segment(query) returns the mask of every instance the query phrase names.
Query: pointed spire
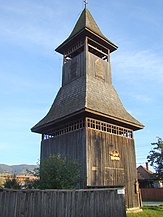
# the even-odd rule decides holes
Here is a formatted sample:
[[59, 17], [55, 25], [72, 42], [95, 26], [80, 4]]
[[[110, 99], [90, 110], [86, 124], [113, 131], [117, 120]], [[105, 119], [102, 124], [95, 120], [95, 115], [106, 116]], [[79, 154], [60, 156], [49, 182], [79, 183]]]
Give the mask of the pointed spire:
[[105, 38], [106, 40], [106, 38], [102, 33], [95, 21], [88, 9], [85, 6], [85, 8], [81, 14], [72, 32], [69, 37], [70, 38], [74, 36], [82, 30], [87, 29], [88, 29], [95, 33], [103, 38]]
[[64, 53], [64, 47], [73, 39], [83, 33], [88, 34], [89, 34], [89, 37], [96, 37], [96, 41], [98, 37], [100, 42], [98, 43], [104, 43], [106, 47], [107, 47], [111, 50], [109, 51], [111, 52], [115, 51], [118, 47], [105, 37], [102, 33], [88, 9], [85, 7], [76, 23], [75, 28], [74, 26], [73, 30], [67, 39], [58, 47], [54, 50], [62, 54]]

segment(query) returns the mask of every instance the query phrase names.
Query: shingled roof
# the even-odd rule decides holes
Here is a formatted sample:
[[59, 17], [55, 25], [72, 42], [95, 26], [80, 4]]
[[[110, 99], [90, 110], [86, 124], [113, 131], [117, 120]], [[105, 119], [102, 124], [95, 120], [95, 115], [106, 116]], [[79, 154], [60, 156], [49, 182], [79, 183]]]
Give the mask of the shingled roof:
[[149, 170], [148, 170], [144, 167], [141, 165], [137, 168], [138, 178], [138, 180], [151, 180], [156, 179], [153, 172]]
[[38, 129], [48, 125], [62, 118], [79, 111], [85, 108], [86, 89], [85, 84], [86, 86], [85, 78], [83, 77], [79, 77], [81, 78], [77, 79], [66, 85], [61, 87], [49, 111], [45, 117], [37, 124], [32, 128], [32, 131], [36, 132], [40, 132], [39, 131]]
[[80, 111], [83, 111], [88, 109], [93, 112], [97, 112], [102, 115], [106, 115], [112, 119], [116, 119], [123, 123], [124, 122], [129, 125], [135, 129], [139, 129], [143, 128], [143, 125], [127, 112], [124, 107], [117, 93], [112, 84], [106, 84], [102, 82], [97, 82], [95, 86], [92, 78], [90, 81], [87, 77], [87, 82], [85, 77], [81, 77], [68, 84], [60, 88], [60, 89], [47, 115], [37, 124], [32, 128], [32, 131], [37, 132], [41, 132], [39, 129], [43, 128], [56, 122], [60, 119], [66, 117], [71, 114], [74, 114]]
[[[112, 84], [98, 80], [94, 77], [89, 77], [88, 75], [79, 77], [67, 84], [62, 86], [59, 91], [49, 111], [45, 117], [37, 124], [32, 128], [32, 131], [40, 133], [44, 132], [45, 128], [54, 124], [58, 124], [61, 119], [66, 119], [68, 116], [73, 115], [82, 111], [83, 112], [87, 111], [92, 112], [96, 112], [100, 115], [105, 115], [110, 119], [115, 120], [122, 124], [124, 123], [128, 126], [135, 130], [143, 128], [143, 125], [127, 112], [124, 107], [117, 93]], [[68, 39], [72, 38], [85, 28], [89, 29], [93, 32], [106, 40], [105, 36], [101, 32], [94, 20], [88, 9], [84, 9], [81, 15]]]
[[74, 26], [73, 30], [67, 39], [57, 48], [56, 49], [57, 52], [63, 53], [62, 51], [62, 47], [64, 46], [74, 38], [78, 35], [83, 32], [87, 32], [87, 31], [93, 34], [102, 39], [107, 43], [110, 45], [110, 52], [111, 52], [117, 49], [118, 47], [109, 40], [107, 39], [109, 38], [105, 37], [96, 23], [94, 19], [91, 14], [87, 8], [85, 8], [82, 12], [79, 18], [76, 23], [75, 28]]
[[104, 83], [101, 79], [101, 81], [96, 82], [96, 78], [87, 78], [87, 84], [86, 99], [87, 99], [86, 103], [86, 107], [90, 109], [109, 116], [113, 118], [119, 119], [119, 121], [126, 122], [130, 125], [136, 126], [136, 128], [143, 128], [143, 125], [127, 112], [122, 103], [113, 85], [112, 84]]
[[86, 29], [86, 28], [90, 30], [103, 38], [106, 38], [104, 39], [108, 40], [102, 33], [95, 21], [91, 14], [87, 8], [85, 8], [81, 14], [74, 28], [69, 37], [69, 39], [73, 37], [77, 34], [84, 29]]

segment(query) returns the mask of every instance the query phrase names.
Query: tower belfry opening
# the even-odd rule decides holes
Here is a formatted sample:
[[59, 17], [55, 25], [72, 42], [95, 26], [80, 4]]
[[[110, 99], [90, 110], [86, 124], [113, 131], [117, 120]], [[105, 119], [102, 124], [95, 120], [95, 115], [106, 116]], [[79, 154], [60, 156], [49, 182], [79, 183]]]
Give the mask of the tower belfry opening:
[[62, 85], [47, 115], [32, 128], [33, 132], [42, 134], [41, 149], [41, 159], [44, 159], [53, 154], [62, 154], [79, 161], [82, 165], [83, 182], [81, 187], [101, 187], [126, 186], [126, 204], [128, 208], [139, 207], [139, 198], [137, 188], [137, 179], [134, 140], [134, 131], [144, 127], [141, 123], [128, 113], [124, 107], [112, 83], [110, 56], [118, 47], [104, 36], [87, 8], [85, 7], [69, 37], [60, 45], [55, 50], [63, 55], [62, 78]]

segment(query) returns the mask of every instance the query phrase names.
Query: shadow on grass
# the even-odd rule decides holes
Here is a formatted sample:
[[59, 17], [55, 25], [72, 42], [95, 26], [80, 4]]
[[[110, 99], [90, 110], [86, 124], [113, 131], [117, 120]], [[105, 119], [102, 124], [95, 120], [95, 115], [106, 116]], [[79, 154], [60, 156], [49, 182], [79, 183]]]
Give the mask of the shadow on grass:
[[143, 210], [150, 210], [163, 212], [163, 205], [159, 205], [161, 206], [153, 206], [143, 207]]

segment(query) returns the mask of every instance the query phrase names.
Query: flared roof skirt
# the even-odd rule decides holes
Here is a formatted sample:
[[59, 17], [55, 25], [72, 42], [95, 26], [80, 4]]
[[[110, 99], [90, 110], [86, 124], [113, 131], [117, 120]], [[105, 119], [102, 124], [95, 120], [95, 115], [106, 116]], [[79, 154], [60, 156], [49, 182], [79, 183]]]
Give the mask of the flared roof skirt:
[[[87, 80], [87, 88], [86, 86], [85, 77], [81, 77], [75, 80], [69, 84], [62, 87], [60, 89], [49, 111], [45, 117], [37, 124], [32, 128], [33, 132], [41, 133], [46, 132], [46, 128], [55, 124], [56, 126], [63, 118], [63, 120], [80, 112], [85, 113], [83, 112], [88, 112], [93, 114], [95, 113], [100, 116], [116, 121], [120, 125], [125, 125], [134, 130], [142, 129], [144, 126], [126, 111], [116, 91], [112, 85], [103, 85], [102, 82], [97, 85], [92, 85], [92, 81]], [[97, 91], [98, 88], [101, 91]]]

